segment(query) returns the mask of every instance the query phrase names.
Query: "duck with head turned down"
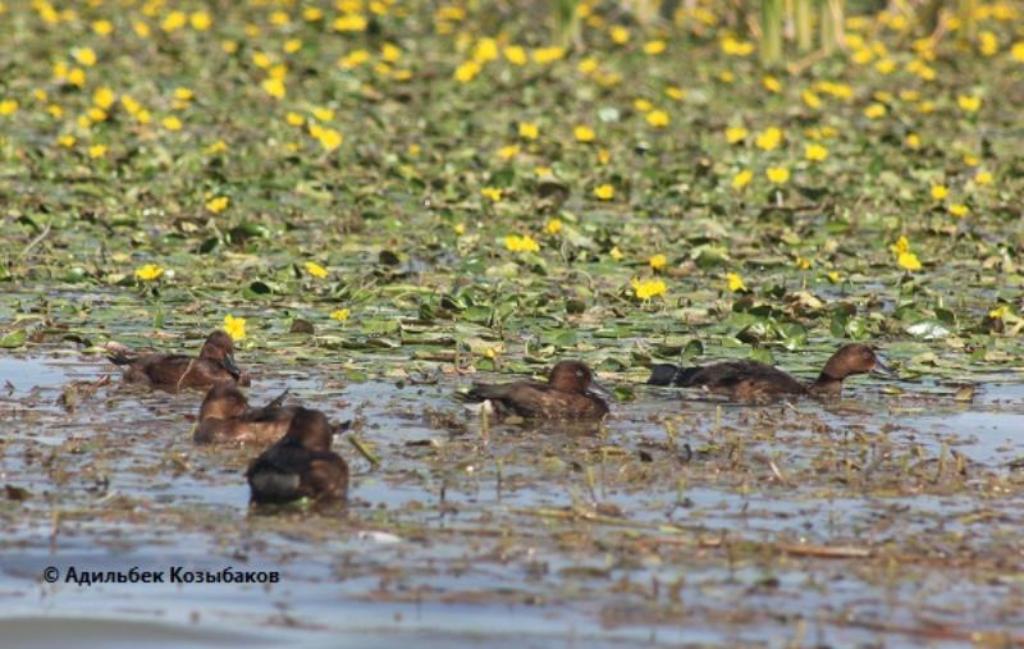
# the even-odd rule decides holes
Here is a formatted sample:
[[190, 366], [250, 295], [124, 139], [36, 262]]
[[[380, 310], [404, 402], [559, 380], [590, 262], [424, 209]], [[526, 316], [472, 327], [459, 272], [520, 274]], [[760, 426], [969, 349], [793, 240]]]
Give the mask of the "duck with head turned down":
[[499, 384], [488, 384], [476, 383], [467, 393], [458, 396], [462, 400], [473, 403], [489, 402], [499, 416], [514, 415], [530, 419], [595, 420], [602, 418], [609, 413], [608, 403], [594, 392], [608, 392], [594, 381], [593, 374], [587, 365], [579, 361], [568, 360], [557, 363], [552, 369], [546, 383], [528, 380]]
[[858, 374], [873, 373], [893, 374], [873, 348], [866, 344], [855, 343], [842, 346], [827, 362], [815, 381], [806, 384], [778, 369], [759, 362], [747, 360], [730, 361], [698, 367], [683, 368], [667, 364], [654, 366], [647, 384], [664, 386], [697, 387], [741, 401], [754, 401], [778, 398], [788, 395], [832, 398], [840, 396], [843, 382], [847, 377]]

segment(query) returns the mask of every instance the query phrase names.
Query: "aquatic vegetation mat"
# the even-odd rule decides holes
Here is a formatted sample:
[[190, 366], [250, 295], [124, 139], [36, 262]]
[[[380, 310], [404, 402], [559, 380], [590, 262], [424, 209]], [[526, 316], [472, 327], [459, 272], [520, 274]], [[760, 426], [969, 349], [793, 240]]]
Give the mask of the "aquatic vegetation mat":
[[[153, 618], [224, 633], [250, 631], [254, 621], [297, 642], [322, 643], [323, 631], [415, 633], [427, 644], [515, 642], [528, 629], [534, 642], [754, 645], [893, 642], [1005, 644], [1023, 641], [1021, 298], [1024, 9], [1019, 2], [960, 3], [973, 10], [924, 15], [899, 2], [876, 14], [851, 1], [835, 53], [786, 54], [776, 68], [758, 63], [756, 19], [727, 3], [562, 3], [561, 15], [545, 3], [355, 1], [331, 3], [54, 3], [0, 2], [0, 232], [0, 417], [3, 421], [0, 598], [11, 615], [114, 617], [159, 637]], [[349, 510], [249, 513], [242, 472], [255, 449], [196, 449], [189, 438], [200, 395], [150, 393], [124, 386], [104, 357], [107, 344], [192, 351], [218, 326], [234, 336], [257, 403], [290, 388], [295, 399], [358, 425], [335, 445], [355, 469]], [[811, 380], [836, 346], [866, 341], [881, 348], [898, 378], [857, 377], [837, 404], [800, 401], [752, 407], [644, 385], [651, 364], [754, 357]], [[584, 359], [614, 392], [613, 417], [596, 427], [501, 424], [464, 411], [450, 395], [470, 381], [540, 373], [563, 357]], [[279, 585], [44, 584], [44, 568], [96, 569], [281, 570]]]

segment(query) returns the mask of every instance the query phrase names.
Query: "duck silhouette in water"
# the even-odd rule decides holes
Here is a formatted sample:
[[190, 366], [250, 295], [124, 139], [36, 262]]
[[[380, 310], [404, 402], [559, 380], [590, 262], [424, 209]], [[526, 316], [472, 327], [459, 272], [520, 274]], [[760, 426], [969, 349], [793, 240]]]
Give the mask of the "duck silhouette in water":
[[219, 383], [230, 383], [249, 384], [249, 377], [242, 373], [235, 362], [233, 340], [226, 332], [218, 330], [208, 336], [196, 358], [181, 354], [150, 354], [136, 355], [126, 351], [119, 350], [108, 356], [109, 360], [119, 366], [123, 366], [125, 381], [139, 383], [166, 390], [176, 390], [184, 388], [207, 388]]
[[283, 504], [306, 497], [318, 501], [343, 501], [347, 495], [349, 476], [348, 466], [345, 460], [331, 450], [332, 439], [337, 430], [331, 427], [326, 416], [320, 411], [297, 407], [294, 412], [286, 434], [251, 463], [246, 473], [251, 492], [251, 502], [258, 504]]
[[595, 420], [603, 418], [609, 411], [608, 405], [595, 391], [607, 392], [594, 381], [592, 370], [580, 361], [568, 360], [557, 363], [552, 369], [546, 383], [529, 380], [498, 384], [477, 383], [465, 394], [458, 396], [462, 400], [473, 403], [489, 402], [499, 416], [515, 415], [532, 419]]
[[893, 374], [892, 370], [887, 367], [873, 348], [865, 344], [853, 343], [841, 347], [827, 362], [814, 382], [805, 383], [778, 369], [760, 362], [745, 360], [730, 361], [703, 366], [684, 368], [669, 364], [655, 365], [647, 383], [652, 385], [702, 388], [717, 394], [723, 394], [740, 401], [751, 401], [771, 399], [791, 395], [801, 395], [831, 398], [840, 396], [843, 382], [847, 377], [858, 374], [873, 373]]

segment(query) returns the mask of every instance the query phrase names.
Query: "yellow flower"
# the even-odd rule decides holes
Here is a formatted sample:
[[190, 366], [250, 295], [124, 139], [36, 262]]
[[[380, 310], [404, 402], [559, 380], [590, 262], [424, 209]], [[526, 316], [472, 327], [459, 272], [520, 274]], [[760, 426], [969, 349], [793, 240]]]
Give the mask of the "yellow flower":
[[609, 252], [609, 256], [615, 261], [619, 261], [625, 256], [616, 245]]
[[480, 64], [475, 61], [470, 60], [463, 63], [458, 66], [455, 71], [454, 76], [455, 79], [462, 83], [467, 83], [473, 80], [478, 75], [481, 70]]
[[596, 138], [595, 132], [590, 127], [583, 125], [574, 127], [574, 136], [577, 141], [585, 143], [593, 142]]
[[361, 32], [366, 30], [368, 23], [367, 19], [361, 14], [353, 13], [340, 16], [332, 22], [332, 29], [339, 32]]
[[554, 176], [554, 171], [551, 167], [545, 166], [538, 166], [534, 168], [534, 172], [536, 176], [541, 177]]
[[612, 41], [617, 44], [622, 45], [626, 43], [630, 40], [630, 33], [628, 29], [620, 25], [613, 25], [609, 31], [609, 35]]
[[528, 58], [526, 51], [523, 47], [517, 45], [513, 45], [503, 49], [503, 54], [506, 60], [513, 65], [522, 66], [527, 64]]
[[735, 144], [744, 141], [748, 135], [748, 131], [745, 127], [739, 126], [733, 126], [727, 128], [725, 131], [725, 135], [726, 139], [729, 144]]
[[331, 312], [329, 317], [333, 320], [340, 322], [344, 322], [348, 320], [350, 316], [350, 310], [347, 308], [341, 308], [343, 309], [338, 309]]
[[132, 26], [133, 30], [138, 37], [144, 39], [150, 37], [151, 30], [148, 24], [142, 21], [135, 21]]
[[597, 153], [597, 157], [598, 163], [602, 165], [606, 165], [610, 162], [611, 158], [610, 151], [606, 148], [600, 148]]
[[656, 271], [664, 268], [667, 264], [667, 259], [666, 255], [660, 253], [650, 257], [648, 261], [651, 268]]
[[187, 15], [181, 11], [173, 11], [167, 15], [161, 23], [161, 29], [166, 32], [170, 33], [180, 29], [185, 26], [188, 19]]
[[948, 194], [948, 188], [944, 185], [941, 184], [931, 185], [930, 194], [933, 200], [939, 201], [945, 199]]
[[291, 54], [297, 52], [301, 49], [303, 45], [303, 41], [298, 38], [292, 38], [285, 41], [283, 45], [283, 50], [287, 53]]
[[957, 102], [961, 110], [969, 114], [977, 112], [980, 108], [982, 103], [981, 97], [972, 95], [958, 95]]
[[784, 135], [782, 131], [776, 127], [770, 127], [760, 132], [757, 136], [755, 142], [758, 147], [766, 151], [770, 151], [776, 149], [782, 142]]
[[662, 128], [666, 126], [670, 123], [670, 117], [665, 111], [659, 110], [654, 110], [646, 115], [646, 120], [649, 125], [656, 128]]
[[73, 148], [76, 142], [76, 138], [70, 134], [63, 134], [57, 138], [57, 143], [61, 146], [68, 149]]
[[106, 155], [108, 148], [106, 145], [101, 144], [97, 144], [89, 147], [88, 152], [89, 157], [94, 159], [96, 158], [100, 158]]
[[106, 36], [112, 33], [114, 29], [113, 24], [108, 20], [104, 19], [93, 21], [91, 26], [93, 30], [97, 35]]
[[305, 120], [303, 116], [295, 112], [288, 112], [285, 117], [287, 123], [293, 126], [301, 126], [304, 124]]
[[67, 82], [72, 85], [80, 88], [85, 86], [87, 79], [86, 73], [80, 68], [75, 67], [68, 72], [67, 78]]
[[518, 236], [520, 235], [508, 235], [505, 239], [506, 248], [510, 251], [515, 252], [538, 252], [540, 248], [538, 243], [534, 239], [528, 235]]
[[805, 158], [810, 161], [823, 161], [828, 157], [829, 153], [828, 149], [820, 144], [813, 143], [805, 145]]
[[314, 107], [311, 111], [314, 117], [321, 122], [326, 122], [332, 120], [335, 114], [332, 109], [324, 107]]
[[686, 94], [684, 90], [676, 86], [667, 86], [664, 91], [666, 96], [672, 99], [677, 101], [681, 101], [685, 98]]
[[546, 232], [551, 235], [555, 235], [562, 231], [563, 225], [560, 219], [554, 218], [550, 218], [545, 227]]
[[283, 80], [279, 78], [266, 78], [261, 84], [261, 88], [269, 95], [277, 99], [283, 99], [286, 94], [286, 89]]
[[461, 236], [465, 234], [466, 228], [464, 223], [458, 223], [453, 226], [453, 230], [456, 235]]
[[162, 119], [161, 123], [163, 127], [170, 131], [180, 131], [183, 125], [181, 121], [178, 117], [174, 116], [169, 116]]
[[732, 177], [731, 185], [733, 189], [738, 191], [741, 190], [751, 182], [754, 174], [751, 170], [743, 170], [735, 174], [733, 178]]
[[402, 50], [396, 45], [392, 43], [385, 43], [380, 50], [382, 59], [387, 62], [392, 63], [398, 62], [401, 58], [402, 54]]
[[955, 203], [948, 206], [948, 210], [951, 215], [958, 218], [962, 218], [968, 215], [970, 210], [967, 205], [960, 203]]
[[775, 77], [767, 74], [762, 80], [762, 84], [765, 89], [772, 93], [779, 93], [782, 89], [782, 83]]
[[194, 92], [190, 89], [186, 87], [176, 87], [173, 93], [174, 98], [182, 102], [187, 102], [191, 101], [194, 97]]
[[482, 195], [483, 195], [495, 203], [500, 202], [503, 196], [503, 191], [501, 188], [493, 187], [485, 187], [480, 190]]
[[71, 52], [72, 57], [80, 64], [89, 67], [95, 65], [97, 61], [97, 56], [94, 50], [88, 47], [82, 48], [74, 48]]
[[822, 101], [818, 94], [809, 89], [804, 89], [801, 94], [801, 99], [808, 108], [815, 109], [819, 109], [822, 105]]
[[518, 125], [518, 133], [521, 138], [528, 140], [536, 140], [539, 135], [539, 128], [537, 124], [529, 122], [520, 122]]
[[495, 60], [499, 57], [499, 53], [497, 43], [493, 38], [485, 37], [477, 41], [472, 54], [472, 59], [478, 63], [483, 64]]
[[727, 287], [730, 292], [746, 291], [746, 287], [743, 279], [741, 275], [737, 273], [728, 273], [726, 276]]
[[646, 113], [653, 110], [653, 104], [649, 101], [643, 98], [638, 98], [634, 100], [633, 105], [634, 109], [642, 113]]
[[146, 264], [136, 269], [134, 275], [138, 280], [147, 282], [149, 281], [153, 281], [161, 277], [165, 272], [164, 268], [154, 264]]
[[213, 155], [227, 151], [228, 147], [227, 143], [222, 140], [217, 140], [205, 148], [204, 151], [207, 155]]
[[916, 150], [921, 147], [921, 140], [919, 135], [915, 133], [909, 133], [906, 137], [904, 142], [908, 149]]
[[321, 20], [323, 17], [323, 11], [317, 7], [310, 6], [303, 9], [302, 15], [304, 20], [308, 22], [315, 22]]
[[1021, 41], [1014, 44], [1011, 50], [1011, 56], [1018, 62], [1024, 63], [1024, 41]]
[[324, 267], [313, 261], [307, 261], [304, 265], [306, 271], [312, 276], [319, 279], [322, 279], [328, 277], [328, 272]]
[[218, 214], [227, 209], [230, 203], [230, 199], [225, 196], [218, 196], [213, 198], [212, 198], [206, 202], [205, 206], [207, 210], [214, 214]]
[[661, 40], [653, 40], [645, 43], [642, 50], [648, 55], [657, 55], [665, 51], [666, 47], [666, 43]]
[[648, 300], [654, 297], [664, 295], [667, 291], [667, 287], [664, 281], [658, 278], [639, 280], [634, 277], [631, 281], [631, 285], [637, 298], [641, 300]]
[[18, 111], [19, 104], [16, 100], [10, 99], [6, 99], [1, 101], [0, 102], [0, 116], [7, 116], [12, 115]]
[[367, 62], [370, 58], [370, 53], [366, 50], [362, 49], [358, 49], [351, 52], [338, 60], [338, 66], [344, 69], [353, 69]]
[[552, 46], [548, 47], [535, 48], [532, 52], [532, 57], [535, 63], [543, 65], [549, 63], [559, 60], [564, 57], [565, 51], [562, 47]]
[[198, 11], [192, 13], [190, 17], [190, 23], [193, 29], [197, 31], [206, 31], [212, 26], [212, 19], [209, 13], [205, 11]]
[[863, 114], [870, 119], [879, 119], [887, 114], [887, 109], [885, 105], [880, 103], [875, 102], [866, 107]]
[[806, 270], [811, 268], [813, 264], [813, 260], [801, 256], [797, 256], [794, 262], [796, 267], [802, 270]]
[[499, 148], [496, 155], [502, 160], [509, 160], [516, 157], [519, 153], [520, 150], [518, 145], [509, 145]]
[[769, 167], [766, 171], [766, 175], [770, 182], [774, 184], [781, 185], [786, 184], [790, 178], [790, 172], [788, 168], [784, 167]]
[[323, 128], [318, 130], [317, 138], [322, 148], [327, 152], [331, 152], [340, 147], [344, 140], [343, 135], [337, 130], [330, 128]]
[[577, 69], [581, 74], [588, 75], [598, 70], [599, 66], [599, 62], [593, 57], [587, 57], [580, 61], [577, 67]]
[[754, 44], [748, 41], [741, 41], [730, 35], [728, 35], [719, 42], [723, 53], [733, 56], [739, 56], [743, 57], [748, 56], [753, 52], [755, 48]]
[[610, 184], [605, 183], [605, 184], [600, 185], [593, 190], [593, 195], [600, 200], [605, 201], [609, 201], [613, 199], [615, 195], [615, 188]]
[[243, 318], [237, 318], [229, 314], [223, 319], [223, 330], [231, 337], [233, 341], [240, 341], [246, 339], [246, 320]]
[[892, 253], [898, 256], [899, 255], [910, 251], [910, 247], [909, 242], [906, 236], [902, 236], [893, 244], [889, 248]]
[[916, 271], [921, 269], [922, 265], [917, 256], [912, 252], [903, 252], [898, 255], [897, 262], [898, 266], [908, 271]]
[[991, 172], [984, 170], [980, 170], [975, 174], [974, 181], [979, 185], [985, 186], [992, 184], [993, 180], [993, 176]]

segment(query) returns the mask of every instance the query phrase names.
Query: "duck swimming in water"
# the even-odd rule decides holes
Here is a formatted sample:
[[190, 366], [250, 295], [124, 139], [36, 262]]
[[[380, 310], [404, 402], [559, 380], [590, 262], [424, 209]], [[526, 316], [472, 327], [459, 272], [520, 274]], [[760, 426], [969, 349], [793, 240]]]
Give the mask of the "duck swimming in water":
[[306, 497], [320, 501], [344, 500], [347, 495], [349, 475], [348, 465], [342, 458], [331, 450], [331, 442], [336, 430], [331, 427], [326, 416], [320, 411], [297, 407], [293, 415], [286, 434], [251, 463], [246, 473], [251, 492], [251, 502], [259, 504], [282, 504]]
[[242, 373], [235, 362], [233, 340], [226, 332], [218, 330], [210, 334], [205, 341], [197, 358], [181, 354], [154, 354], [134, 355], [125, 351], [116, 351], [107, 358], [115, 364], [124, 367], [125, 380], [167, 390], [176, 390], [184, 388], [207, 388], [222, 382], [249, 385], [248, 375]]
[[283, 405], [287, 390], [265, 406], [258, 408], [250, 407], [247, 398], [233, 383], [219, 383], [209, 390], [200, 407], [198, 422], [193, 439], [199, 444], [233, 442], [250, 443], [255, 442], [269, 444], [286, 434], [297, 407]]
[[669, 364], [655, 365], [647, 383], [651, 385], [689, 387], [698, 387], [742, 401], [761, 400], [776, 398], [788, 395], [805, 395], [823, 397], [838, 397], [841, 393], [843, 382], [848, 376], [872, 372], [876, 373], [893, 374], [873, 348], [865, 344], [853, 343], [841, 347], [827, 362], [816, 380], [810, 383], [805, 383], [778, 369], [759, 362], [748, 360], [729, 361], [700, 367], [683, 368]]
[[580, 361], [561, 361], [553, 367], [546, 383], [534, 381], [520, 381], [502, 384], [474, 384], [467, 394], [458, 396], [462, 400], [474, 403], [490, 402], [499, 416], [516, 415], [526, 418], [547, 419], [569, 419], [592, 420], [603, 418], [609, 411], [607, 403], [593, 391], [607, 392], [594, 382], [592, 370]]

